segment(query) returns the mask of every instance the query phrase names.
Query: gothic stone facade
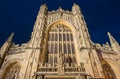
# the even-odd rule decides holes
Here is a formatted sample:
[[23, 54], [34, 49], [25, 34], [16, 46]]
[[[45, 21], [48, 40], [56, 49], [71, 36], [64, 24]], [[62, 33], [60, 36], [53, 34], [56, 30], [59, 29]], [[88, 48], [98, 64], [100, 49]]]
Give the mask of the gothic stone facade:
[[14, 33], [13, 32], [3, 45], [0, 50], [0, 79], [120, 79], [120, 46], [110, 33], [108, 33], [109, 38], [110, 40], [110, 44], [108, 43], [102, 45], [92, 42], [87, 28], [86, 23], [82, 14], [80, 8], [77, 4], [74, 4], [71, 11], [65, 11], [60, 7], [58, 10], [54, 11], [48, 11], [47, 7], [44, 3], [40, 8], [33, 30], [31, 37], [31, 39], [26, 43], [19, 45], [12, 42], [12, 39], [14, 35]]

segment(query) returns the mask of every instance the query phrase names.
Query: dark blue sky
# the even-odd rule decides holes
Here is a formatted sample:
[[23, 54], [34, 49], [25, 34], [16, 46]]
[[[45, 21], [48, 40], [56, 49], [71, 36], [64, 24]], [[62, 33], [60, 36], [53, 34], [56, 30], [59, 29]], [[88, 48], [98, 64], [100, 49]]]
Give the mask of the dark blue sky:
[[111, 32], [111, 33], [120, 44], [120, 0], [0, 0], [0, 47], [3, 43], [11, 33], [12, 32], [16, 33], [15, 34], [13, 41], [17, 43], [24, 43], [28, 41], [29, 41], [33, 27], [34, 23], [36, 19], [37, 14], [39, 10], [40, 5], [46, 2], [49, 9], [50, 10], [56, 10], [60, 5], [63, 9], [68, 10], [66, 9], [71, 10], [73, 3], [78, 3], [76, 4], [80, 5], [81, 9], [86, 21], [89, 32], [91, 36], [92, 41], [103, 44], [104, 43], [107, 41], [109, 41], [108, 39], [107, 32]]

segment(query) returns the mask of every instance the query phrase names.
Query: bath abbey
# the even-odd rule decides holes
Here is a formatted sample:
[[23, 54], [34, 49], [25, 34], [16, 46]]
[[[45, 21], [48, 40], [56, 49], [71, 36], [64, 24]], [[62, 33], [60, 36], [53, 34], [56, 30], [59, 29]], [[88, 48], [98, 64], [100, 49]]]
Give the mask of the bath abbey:
[[120, 47], [118, 43], [112, 35], [108, 32], [108, 36], [110, 41], [105, 43], [105, 44], [94, 43], [91, 39], [88, 30], [87, 26], [81, 11], [79, 5], [75, 4], [73, 4], [71, 11], [65, 10], [64, 10], [60, 7], [56, 10], [48, 11], [48, 8], [46, 4], [42, 4], [44, 5], [41, 5], [40, 9], [36, 18], [36, 21], [34, 25], [33, 30], [31, 34], [31, 37], [27, 43], [24, 43], [20, 45], [16, 44], [12, 41], [14, 34], [13, 32], [3, 44], [0, 49], [0, 79], [120, 79]]

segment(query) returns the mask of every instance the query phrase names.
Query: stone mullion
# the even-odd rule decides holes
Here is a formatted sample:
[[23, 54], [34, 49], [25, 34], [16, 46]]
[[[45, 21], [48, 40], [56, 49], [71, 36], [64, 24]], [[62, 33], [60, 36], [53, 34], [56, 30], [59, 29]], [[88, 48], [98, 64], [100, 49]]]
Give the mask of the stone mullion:
[[48, 63], [50, 63], [50, 53], [48, 56]]
[[50, 63], [50, 50], [51, 52], [50, 47], [51, 47], [50, 40], [51, 35], [49, 31], [48, 42], [48, 63]]
[[71, 56], [70, 56], [73, 61], [73, 59], [72, 48], [71, 44], [72, 42], [71, 37], [72, 39], [71, 34], [73, 33], [69, 32], [69, 38], [70, 44], [69, 42], [70, 48], [70, 50], [71, 54], [70, 52]]
[[51, 47], [52, 51], [52, 55], [51, 53], [52, 57], [52, 66], [54, 66], [54, 55], [53, 57], [54, 51], [54, 42], [53, 44], [54, 40], [54, 32], [52, 32], [53, 37], [52, 38], [52, 43], [51, 41], [52, 45], [52, 49]]
[[67, 36], [68, 33], [66, 32], [67, 28], [65, 29], [66, 41], [66, 50], [67, 48], [66, 52], [67, 52], [66, 54], [68, 54], [68, 37]]
[[71, 40], [70, 31], [68, 34], [69, 38], [68, 36], [69, 40], [69, 44], [70, 46], [69, 45], [70, 49], [70, 54], [72, 54], [71, 44]]
[[49, 39], [50, 46], [50, 55], [51, 53], [51, 39], [52, 35], [50, 31], [49, 34], [50, 32], [50, 38], [49, 36], [50, 40]]
[[58, 54], [60, 54], [59, 45], [60, 47], [59, 37], [59, 33], [60, 35], [59, 30], [59, 26], [58, 28]]
[[71, 44], [72, 42], [71, 37], [72, 39], [71, 34], [73, 33], [70, 32], [69, 34], [70, 44], [71, 56], [72, 54], [72, 48]]
[[11, 79], [13, 78], [14, 74], [14, 68], [12, 68]]
[[[53, 54], [53, 67], [54, 65], [54, 60], [55, 56], [54, 58], [55, 50], [55, 32], [52, 33], [54, 34], [53, 37], [54, 35], [53, 40], [54, 38], [53, 42], [54, 40], [53, 45], [53, 49], [54, 47]], [[55, 30], [55, 29], [54, 28], [54, 30]]]
[[55, 55], [51, 54], [52, 60], [52, 66], [54, 66], [54, 56]]
[[63, 45], [64, 47], [63, 38], [63, 34], [64, 28], [63, 30], [64, 26], [62, 26], [62, 35], [61, 33], [62, 37], [62, 53], [64, 53], [64, 48]]
[[52, 44], [52, 41], [51, 43], [52, 39], [52, 32], [50, 30], [49, 34], [50, 32], [50, 42], [49, 40], [50, 46], [50, 63], [52, 66], [51, 59], [52, 47], [51, 48]]
[[[57, 47], [58, 48], [54, 50], [57, 50], [54, 52], [58, 55], [59, 54], [58, 49], [59, 51], [59, 46], [58, 42], [59, 36], [57, 36], [57, 40], [56, 41], [55, 39], [55, 43]], [[55, 31], [57, 35], [59, 35], [58, 32], [57, 26], [55, 29], [57, 30]], [[56, 39], [56, 37], [54, 38]]]

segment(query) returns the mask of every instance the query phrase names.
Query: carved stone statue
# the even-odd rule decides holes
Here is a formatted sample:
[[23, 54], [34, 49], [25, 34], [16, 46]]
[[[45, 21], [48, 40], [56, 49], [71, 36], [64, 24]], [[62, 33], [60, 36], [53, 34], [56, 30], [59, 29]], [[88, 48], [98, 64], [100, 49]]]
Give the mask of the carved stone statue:
[[58, 70], [59, 74], [63, 74], [64, 72], [64, 55], [62, 53], [59, 57], [58, 66]]
[[64, 62], [64, 58], [62, 54], [59, 56], [59, 63], [58, 61], [59, 65], [62, 65]]

